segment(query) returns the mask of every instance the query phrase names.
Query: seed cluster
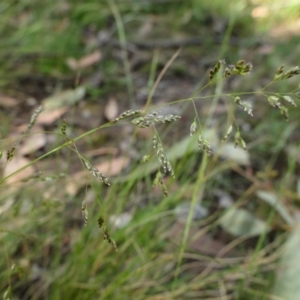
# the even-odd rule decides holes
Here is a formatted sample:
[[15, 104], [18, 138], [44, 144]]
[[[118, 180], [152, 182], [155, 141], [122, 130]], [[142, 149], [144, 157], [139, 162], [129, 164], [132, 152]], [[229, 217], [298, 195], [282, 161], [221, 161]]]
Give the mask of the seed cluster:
[[164, 195], [167, 197], [168, 195], [168, 191], [163, 179], [163, 174], [159, 171], [158, 171], [155, 178], [153, 182], [153, 187], [157, 186], [158, 184], [160, 185]]
[[84, 159], [83, 161], [85, 166], [86, 166], [87, 169], [91, 174], [93, 176], [100, 179], [103, 183], [109, 186], [110, 184], [107, 177], [103, 175], [100, 171], [91, 165], [88, 161]]
[[227, 78], [232, 75], [236, 75], [234, 74], [241, 75], [245, 75], [249, 74], [253, 67], [252, 63], [251, 62], [245, 63], [245, 61], [244, 60], [240, 60], [234, 65], [227, 65], [224, 72], [224, 77]]
[[274, 77], [274, 81], [277, 81], [287, 79], [300, 74], [300, 68], [297, 66], [292, 68], [288, 71], [284, 73], [283, 71], [284, 69], [284, 65], [280, 66], [282, 67], [279, 67]]
[[34, 112], [31, 117], [30, 121], [27, 125], [27, 128], [25, 133], [28, 133], [31, 129], [35, 123], [37, 119], [37, 118], [39, 115], [44, 109], [44, 107], [43, 106], [39, 106]]
[[203, 150], [203, 151], [207, 153], [208, 156], [211, 156], [212, 154], [212, 149], [208, 141], [205, 139], [204, 138], [202, 134], [200, 134], [198, 138], [198, 144], [199, 148]]
[[6, 156], [7, 162], [9, 162], [13, 159], [15, 150], [16, 150], [16, 145], [15, 143], [9, 151], [8, 149]]
[[161, 142], [157, 137], [156, 134], [153, 138], [153, 147], [156, 151], [157, 156], [160, 163], [163, 168], [163, 173], [165, 176], [168, 172], [172, 177], [175, 177], [174, 172], [172, 166], [170, 162], [167, 158], [165, 153]]
[[135, 125], [140, 128], [146, 128], [156, 124], [154, 123], [163, 123], [175, 121], [181, 118], [180, 116], [171, 114], [167, 115], [162, 115], [159, 113], [154, 111], [148, 114], [143, 117], [139, 117], [132, 120], [131, 122]]
[[240, 97], [236, 97], [234, 101], [236, 103], [240, 106], [243, 107], [244, 111], [246, 111], [249, 115], [253, 116], [252, 107], [249, 103], [241, 101]]
[[84, 219], [84, 224], [86, 227], [88, 220], [88, 215], [87, 204], [86, 200], [83, 200], [82, 205], [82, 215]]
[[227, 130], [226, 134], [225, 135], [222, 140], [222, 142], [225, 142], [231, 133], [233, 128], [232, 123]]
[[99, 228], [102, 229], [102, 230], [104, 237], [103, 236], [104, 240], [105, 240], [114, 247], [115, 251], [118, 251], [117, 245], [116, 245], [115, 241], [111, 238], [107, 228], [104, 221], [103, 217], [100, 216], [97, 221]]
[[63, 123], [61, 129], [61, 131], [64, 137], [66, 137], [66, 121], [64, 118]]
[[216, 64], [211, 70], [210, 68], [209, 75], [209, 80], [212, 81], [215, 76], [220, 69], [222, 64], [226, 64], [225, 61], [226, 60], [219, 60]]
[[129, 110], [128, 110], [119, 115], [115, 120], [112, 121], [115, 122], [116, 122], [125, 118], [135, 115], [143, 113], [143, 111], [141, 110], [135, 110], [131, 109]]
[[190, 127], [190, 136], [191, 136], [196, 132], [197, 128], [197, 121], [195, 117], [194, 120]]
[[[289, 118], [288, 110], [279, 100], [281, 99], [277, 96], [273, 95], [268, 97], [268, 101], [271, 106], [280, 110], [281, 113], [285, 118], [287, 121]], [[293, 99], [289, 96], [288, 95], [284, 95], [283, 97], [282, 95], [282, 99], [286, 101], [291, 104], [291, 105], [295, 107], [297, 106]]]
[[240, 146], [245, 150], [247, 150], [245, 141], [242, 138], [240, 134], [240, 131], [238, 130], [235, 135], [234, 140], [235, 147]]

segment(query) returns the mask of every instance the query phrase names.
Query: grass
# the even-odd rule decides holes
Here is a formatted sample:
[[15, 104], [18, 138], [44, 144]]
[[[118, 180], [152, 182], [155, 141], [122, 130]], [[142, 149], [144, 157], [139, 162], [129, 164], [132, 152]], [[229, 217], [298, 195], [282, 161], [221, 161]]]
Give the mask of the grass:
[[[193, 82], [200, 81], [191, 97], [157, 105], [157, 91], [166, 76], [173, 76], [172, 64], [189, 52], [184, 49], [180, 52], [155, 49], [144, 81], [149, 95], [141, 109], [157, 108], [158, 116], [142, 114], [113, 123], [107, 123], [83, 132], [72, 126], [76, 114], [66, 122], [66, 129], [61, 124], [50, 127], [49, 137], [55, 136], [56, 146], [51, 150], [31, 159], [29, 164], [49, 173], [46, 181], [43, 175], [31, 179], [20, 189], [17, 184], [6, 183], [11, 176], [0, 179], [0, 253], [3, 258], [0, 263], [0, 291], [5, 299], [174, 299], [269, 299], [277, 265], [286, 231], [290, 229], [280, 218], [280, 213], [256, 198], [256, 192], [261, 189], [275, 193], [288, 208], [297, 208], [299, 197], [294, 190], [297, 172], [296, 156], [292, 157], [284, 153], [297, 146], [297, 109], [290, 111], [290, 124], [286, 122], [278, 109], [270, 114], [266, 96], [283, 95], [297, 86], [297, 81], [280, 81], [272, 88], [261, 90], [261, 81], [272, 80], [280, 62], [285, 62], [280, 52], [272, 54], [266, 69], [263, 60], [258, 61], [258, 72], [262, 79], [257, 78], [238, 81], [232, 76], [226, 81], [217, 80], [210, 91], [203, 90], [203, 78], [196, 78]], [[121, 60], [118, 64], [110, 54], [101, 65], [104, 73], [114, 78], [105, 78], [107, 85], [89, 89], [86, 101], [95, 101], [100, 94], [105, 98], [117, 90], [127, 90], [122, 105], [134, 108], [138, 100], [134, 96], [134, 81], [139, 74], [130, 70], [131, 55], [126, 50], [126, 39], [131, 40], [136, 31], [131, 32], [134, 21], [149, 18], [149, 12], [162, 20], [162, 30], [156, 33], [163, 36], [166, 23], [179, 32], [187, 29], [190, 22], [193, 31], [198, 21], [205, 23], [205, 16], [195, 14], [196, 10], [210, 11], [210, 7], [202, 7], [198, 1], [165, 3], [160, 6], [144, 2], [120, 1], [78, 3], [72, 0], [67, 8], [48, 2], [43, 6], [37, 1], [13, 3], [7, 0], [2, 8], [5, 16], [0, 26], [1, 40], [7, 47], [0, 53], [3, 63], [1, 85], [4, 92], [15, 95], [17, 86], [24, 93], [28, 93], [20, 81], [20, 76], [38, 75], [46, 82], [51, 78], [62, 81], [63, 90], [73, 83], [78, 76], [66, 68], [65, 59], [70, 56], [80, 57], [91, 50], [91, 45], [82, 43], [83, 32], [105, 29], [109, 22], [116, 24], [112, 26], [115, 38], [118, 32], [121, 48]], [[99, 182], [107, 179], [94, 170], [94, 161], [84, 154], [83, 141], [90, 145], [91, 136], [113, 128], [118, 132], [135, 117], [143, 118], [134, 124], [141, 127], [146, 122], [157, 125], [143, 141], [140, 128], [133, 131], [130, 149], [136, 150], [135, 158], [124, 172], [115, 178], [109, 178], [110, 187]], [[203, 119], [218, 133], [217, 138], [222, 139], [231, 123], [235, 130], [228, 139], [242, 146], [247, 142], [252, 164], [243, 168], [233, 161], [213, 155], [208, 157], [210, 146], [214, 149], [212, 132], [207, 137]], [[256, 221], [259, 217], [273, 229], [256, 236], [231, 236], [221, 223], [222, 216], [231, 208], [247, 210]], [[228, 57], [235, 63], [240, 51], [230, 46], [229, 37], [240, 32], [234, 24], [243, 22], [243, 31], [252, 32], [248, 22], [249, 11], [240, 9], [246, 16], [233, 14], [221, 46], [215, 51], [214, 64], [219, 58]], [[76, 195], [67, 194], [65, 187], [72, 178], [75, 161], [91, 174], [88, 185], [81, 188]], [[246, 95], [240, 94], [249, 87], [254, 87], [247, 96], [265, 100], [263, 104], [257, 103], [255, 113], [265, 109], [266, 117], [255, 119], [247, 116]], [[2, 114], [1, 151], [10, 150], [13, 143], [6, 137], [17, 118], [7, 118]], [[162, 121], [159, 110], [168, 105], [182, 105], [182, 124], [173, 113], [166, 121], [169, 125], [155, 124]], [[154, 189], [153, 184], [160, 161], [162, 165], [161, 172], [172, 164], [176, 178], [166, 177]], [[232, 203], [225, 209], [220, 204], [222, 199], [215, 194], [219, 189], [232, 197]], [[175, 210], [183, 203], [191, 204], [183, 224]], [[199, 206], [207, 208], [209, 213], [205, 218], [194, 220], [194, 209]], [[44, 170], [40, 162], [51, 159], [54, 154], [56, 168]], [[128, 215], [133, 218], [124, 226], [117, 226], [113, 220]], [[162, 143], [163, 150], [153, 149], [152, 138], [154, 133]], [[48, 95], [47, 89], [40, 91], [32, 80], [33, 91], [42, 98]], [[194, 119], [196, 133], [190, 139], [185, 138]], [[210, 1], [216, 12], [223, 11], [221, 1]], [[153, 158], [142, 166], [138, 160], [151, 153]], [[229, 114], [212, 115], [222, 106]], [[80, 78], [84, 79], [96, 69], [81, 72]], [[196, 151], [198, 136], [201, 136], [200, 146], [204, 153]], [[208, 117], [202, 112], [208, 104], [210, 113]], [[85, 167], [83, 156], [92, 164]], [[17, 16], [19, 21], [15, 24], [9, 21]], [[232, 104], [238, 94], [241, 102]], [[112, 139], [115, 145], [119, 140], [113, 134]], [[286, 63], [292, 66], [295, 62], [291, 59]], [[161, 67], [161, 58], [168, 57]], [[104, 224], [97, 225], [100, 218], [104, 220]], [[71, 79], [71, 84], [66, 83], [65, 78]], [[241, 136], [234, 136], [234, 132], [240, 132]], [[57, 176], [62, 172], [66, 173], [64, 177]], [[174, 16], [181, 16], [176, 23]], [[32, 59], [23, 58], [33, 54]], [[167, 188], [168, 195], [162, 195]], [[109, 142], [102, 138], [101, 143]]]

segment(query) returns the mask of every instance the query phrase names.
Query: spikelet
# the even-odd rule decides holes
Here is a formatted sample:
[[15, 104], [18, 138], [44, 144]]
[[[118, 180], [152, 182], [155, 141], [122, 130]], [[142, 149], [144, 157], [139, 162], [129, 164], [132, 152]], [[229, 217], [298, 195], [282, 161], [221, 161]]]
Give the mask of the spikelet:
[[220, 69], [222, 64], [225, 64], [225, 60], [219, 60], [216, 64], [211, 70], [210, 68], [209, 75], [209, 79], [211, 82]]
[[212, 149], [208, 141], [207, 140], [203, 138], [202, 134], [200, 134], [198, 138], [198, 147], [204, 151], [205, 152], [206, 152], [208, 156], [211, 156], [212, 154]]
[[107, 177], [102, 174], [99, 170], [94, 167], [85, 159], [83, 159], [83, 162], [88, 171], [92, 174], [91, 175], [95, 177], [100, 179], [103, 183], [109, 186], [110, 186], [110, 184]]
[[175, 178], [174, 172], [172, 166], [170, 162], [167, 158], [163, 148], [162, 144], [159, 139], [155, 136], [154, 135], [153, 142], [153, 147], [156, 151], [156, 154], [158, 158], [158, 160], [163, 169], [163, 175], [165, 175], [169, 173], [171, 176]]
[[193, 122], [190, 127], [190, 136], [191, 136], [196, 132], [197, 128], [197, 124], [196, 117], [195, 117]]
[[240, 131], [238, 130], [235, 135], [234, 142], [236, 148], [238, 145], [242, 147], [245, 150], [247, 150], [245, 141], [241, 138]]
[[115, 242], [112, 238], [111, 238], [107, 228], [105, 224], [104, 219], [100, 216], [97, 221], [99, 228], [102, 229], [103, 234], [104, 236], [103, 235], [104, 240], [105, 240], [110, 244], [111, 244], [117, 253], [118, 250], [117, 246]]
[[7, 162], [9, 162], [13, 159], [15, 150], [16, 150], [16, 144], [14, 144], [11, 149], [8, 150], [6, 156]]
[[132, 120], [131, 123], [135, 125], [140, 128], [146, 128], [155, 125], [155, 123], [163, 123], [175, 121], [182, 117], [179, 117], [181, 116], [171, 114], [167, 115], [162, 115], [159, 113], [154, 111], [148, 114], [143, 117], [139, 117]]
[[244, 109], [244, 111], [245, 111], [250, 115], [253, 117], [252, 107], [249, 103], [242, 101], [241, 101], [240, 97], [236, 97], [234, 101], [236, 103]]
[[132, 109], [128, 110], [120, 114], [117, 118], [112, 121], [112, 122], [116, 122], [118, 121], [126, 118], [132, 116], [143, 113], [143, 111], [141, 110], [135, 110]]
[[88, 219], [88, 216], [87, 203], [85, 198], [82, 202], [82, 215], [84, 219], [84, 224], [86, 227]]
[[155, 178], [153, 182], [153, 187], [157, 186], [158, 184], [160, 185], [164, 195], [165, 196], [167, 197], [168, 195], [168, 191], [166, 186], [164, 182], [162, 173], [159, 171], [158, 171]]

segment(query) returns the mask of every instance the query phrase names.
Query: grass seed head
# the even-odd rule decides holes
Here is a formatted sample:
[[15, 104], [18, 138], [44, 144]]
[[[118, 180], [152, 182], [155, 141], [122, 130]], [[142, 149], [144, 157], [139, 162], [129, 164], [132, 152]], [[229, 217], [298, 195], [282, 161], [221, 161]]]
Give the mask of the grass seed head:
[[200, 134], [198, 138], [198, 147], [204, 151], [205, 152], [206, 152], [208, 156], [211, 156], [212, 154], [212, 149], [208, 141], [207, 140], [203, 138], [202, 134]]
[[64, 137], [65, 136], [66, 138], [66, 121], [64, 118], [63, 123], [61, 129], [61, 131]]
[[109, 186], [110, 186], [110, 184], [108, 178], [104, 175], [97, 169], [90, 164], [87, 160], [84, 160], [84, 164], [89, 172], [91, 173], [91, 175], [95, 177], [100, 179], [103, 183]]
[[240, 131], [237, 131], [235, 135], [235, 137], [234, 141], [235, 147], [240, 146], [245, 150], [247, 150], [245, 141], [242, 138], [240, 134]]
[[194, 120], [190, 127], [190, 136], [191, 136], [196, 132], [197, 128], [197, 122], [195, 117]]
[[31, 116], [30, 122], [27, 124], [27, 128], [26, 133], [28, 133], [34, 125], [36, 122], [37, 118], [39, 115], [44, 109], [44, 107], [43, 106], [39, 106], [34, 112]]
[[162, 115], [159, 113], [154, 111], [148, 114], [143, 117], [139, 117], [132, 120], [131, 122], [135, 125], [140, 128], [146, 128], [156, 124], [154, 123], [163, 123], [175, 121], [182, 117], [179, 117], [181, 116], [171, 114], [167, 115]]
[[117, 122], [118, 121], [126, 118], [131, 116], [143, 113], [143, 111], [141, 110], [135, 110], [132, 109], [128, 110], [122, 113], [114, 120], [113, 121], [113, 122]]
[[7, 162], [9, 162], [13, 159], [16, 148], [16, 144], [14, 144], [11, 149], [7, 151], [6, 158], [7, 158]]
[[88, 213], [86, 200], [84, 199], [82, 203], [82, 215], [84, 219], [84, 223], [85, 227], [87, 225], [88, 217]]

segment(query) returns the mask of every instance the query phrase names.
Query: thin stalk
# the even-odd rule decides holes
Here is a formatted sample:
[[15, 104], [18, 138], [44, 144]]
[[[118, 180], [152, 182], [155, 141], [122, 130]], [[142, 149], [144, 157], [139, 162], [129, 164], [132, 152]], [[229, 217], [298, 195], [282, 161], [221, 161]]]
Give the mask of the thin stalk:
[[200, 168], [199, 169], [197, 179], [194, 190], [187, 220], [184, 231], [184, 233], [182, 241], [179, 252], [176, 269], [175, 271], [173, 284], [172, 288], [173, 292], [176, 286], [183, 258], [185, 250], [187, 246], [189, 232], [192, 222], [195, 208], [196, 204], [202, 199], [199, 200], [199, 193], [204, 190], [205, 172], [207, 165], [208, 161], [208, 157], [206, 153], [204, 152]]
[[122, 56], [124, 67], [128, 92], [129, 95], [131, 108], [135, 108], [136, 106], [134, 94], [134, 88], [131, 73], [129, 61], [127, 53], [126, 42], [126, 36], [124, 27], [121, 16], [119, 12], [118, 6], [116, 4], [114, 0], [108, 0], [108, 3], [113, 14], [115, 19], [117, 28], [122, 51]]

